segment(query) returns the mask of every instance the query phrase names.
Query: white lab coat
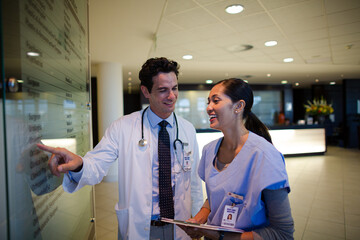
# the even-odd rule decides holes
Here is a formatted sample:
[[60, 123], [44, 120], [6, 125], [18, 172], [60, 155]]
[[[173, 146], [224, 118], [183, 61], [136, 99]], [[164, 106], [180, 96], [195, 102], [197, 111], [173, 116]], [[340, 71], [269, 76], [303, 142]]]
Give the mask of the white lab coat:
[[[152, 146], [151, 137], [151, 132], [146, 110], [144, 117], [144, 138], [149, 142], [145, 147], [141, 147], [137, 144], [141, 138], [141, 118], [142, 110], [120, 118], [112, 123], [106, 131], [104, 136], [98, 145], [91, 151], [86, 154], [84, 158], [83, 171], [82, 177], [78, 183], [72, 182], [67, 175], [64, 179], [63, 187], [65, 191], [70, 192], [76, 191], [85, 185], [93, 185], [99, 183], [106, 174], [112, 162], [118, 159], [118, 172], [119, 200], [115, 207], [119, 226], [119, 239], [149, 239], [152, 208], [152, 162], [153, 150], [157, 151], [157, 146]], [[186, 147], [189, 147], [192, 153], [192, 170], [187, 172], [181, 171], [175, 175], [175, 198], [174, 196], [175, 219], [181, 220], [185, 220], [196, 214], [201, 207], [203, 202], [201, 181], [197, 174], [199, 158], [199, 152], [196, 140], [196, 132], [191, 123], [178, 116], [179, 139], [190, 144]], [[180, 228], [176, 227], [174, 232], [175, 234], [175, 239], [190, 239]]]

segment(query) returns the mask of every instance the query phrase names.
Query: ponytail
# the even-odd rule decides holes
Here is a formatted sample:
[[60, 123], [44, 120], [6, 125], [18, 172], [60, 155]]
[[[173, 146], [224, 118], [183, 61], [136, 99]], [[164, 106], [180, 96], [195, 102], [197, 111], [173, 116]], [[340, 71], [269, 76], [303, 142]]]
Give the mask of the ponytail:
[[272, 143], [271, 137], [269, 133], [268, 128], [259, 120], [255, 114], [250, 111], [247, 114], [245, 125], [245, 128], [264, 138], [269, 142]]

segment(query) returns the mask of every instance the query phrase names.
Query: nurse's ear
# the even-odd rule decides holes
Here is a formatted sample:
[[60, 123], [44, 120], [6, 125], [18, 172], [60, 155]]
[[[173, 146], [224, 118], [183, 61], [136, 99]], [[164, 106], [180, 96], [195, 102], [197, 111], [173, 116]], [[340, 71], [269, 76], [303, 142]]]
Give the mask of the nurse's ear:
[[146, 98], [150, 98], [150, 94], [146, 86], [142, 85], [140, 86], [141, 88], [141, 90], [143, 94], [145, 97]]
[[244, 109], [246, 104], [244, 100], [239, 100], [235, 105], [235, 109], [234, 111], [236, 114], [242, 112]]

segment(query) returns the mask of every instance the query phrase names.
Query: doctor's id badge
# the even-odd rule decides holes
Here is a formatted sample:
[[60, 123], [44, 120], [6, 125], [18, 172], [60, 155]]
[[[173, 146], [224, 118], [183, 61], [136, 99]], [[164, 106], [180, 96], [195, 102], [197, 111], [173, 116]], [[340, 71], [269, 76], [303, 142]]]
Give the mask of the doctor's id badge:
[[[184, 171], [188, 171], [191, 170], [191, 165], [192, 161], [191, 156], [192, 158], [192, 151], [190, 150], [185, 150], [184, 152], [183, 167]], [[186, 144], [183, 145], [188, 146], [188, 144], [184, 145]]]
[[184, 159], [184, 170], [186, 171], [191, 170], [191, 161], [190, 156], [185, 156]]

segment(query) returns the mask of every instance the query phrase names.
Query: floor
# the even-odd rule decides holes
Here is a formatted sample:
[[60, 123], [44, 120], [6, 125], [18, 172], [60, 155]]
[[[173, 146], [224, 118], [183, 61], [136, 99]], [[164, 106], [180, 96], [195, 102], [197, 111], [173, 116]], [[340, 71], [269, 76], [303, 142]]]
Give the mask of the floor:
[[[292, 211], [295, 223], [295, 233], [294, 235], [296, 240], [341, 240], [360, 239], [360, 150], [356, 149], [347, 149], [336, 147], [328, 147], [326, 154], [321, 156], [291, 157], [285, 159], [291, 187], [291, 192], [289, 195]], [[96, 230], [97, 240], [117, 239], [117, 221], [115, 213], [114, 206], [117, 200], [117, 183], [102, 182], [95, 187], [96, 213]]]

